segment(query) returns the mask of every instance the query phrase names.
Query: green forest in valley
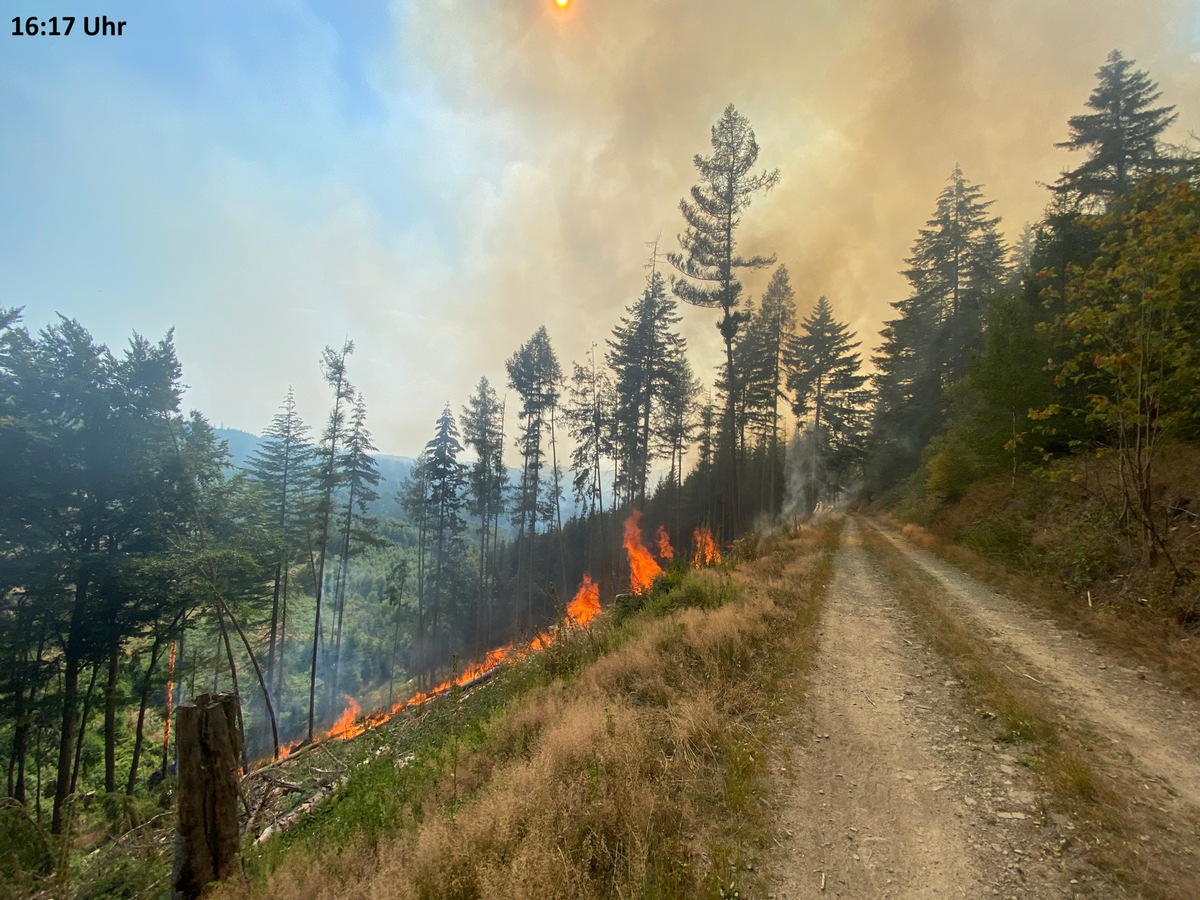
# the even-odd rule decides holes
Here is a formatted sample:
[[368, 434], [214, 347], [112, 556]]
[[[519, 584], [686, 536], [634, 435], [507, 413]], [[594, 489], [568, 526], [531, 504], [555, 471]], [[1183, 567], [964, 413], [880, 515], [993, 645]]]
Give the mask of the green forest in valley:
[[[194, 695], [234, 690], [241, 698], [247, 769], [321, 737], [360, 713], [389, 709], [462, 674], [497, 650], [525, 646], [561, 626], [582, 584], [606, 605], [647, 587], [631, 556], [656, 569], [712, 562], [709, 538], [722, 553], [851, 505], [888, 510], [1089, 598], [1183, 630], [1200, 627], [1196, 491], [1200, 490], [1200, 174], [1194, 150], [1162, 142], [1177, 115], [1148, 72], [1114, 50], [1066, 126], [1063, 175], [1046, 189], [1046, 213], [1008, 244], [985, 186], [955, 164], [899, 266], [908, 286], [877, 336], [855, 333], [847, 311], [855, 298], [795, 296], [785, 259], [743, 255], [740, 239], [761, 197], [798, 172], [777, 171], [749, 121], [731, 103], [697, 144], [693, 188], [679, 202], [679, 238], [648, 250], [645, 282], [630, 285], [624, 313], [581, 360], [560, 360], [547, 327], [538, 328], [467, 396], [429, 407], [427, 443], [398, 481], [382, 478], [371, 427], [389, 408], [356, 389], [354, 341], [334, 342], [312, 360], [326, 383], [326, 414], [304, 422], [288, 389], [254, 447], [237, 463], [205, 413], [182, 408], [182, 369], [172, 333], [109, 349], [80, 321], [27, 322], [19, 305], [0, 311], [0, 743], [13, 838], [31, 822], [46, 839], [0, 863], [2, 873], [53, 871], [60, 847], [84, 833], [119, 834], [169, 808], [174, 770], [170, 710]], [[685, 315], [713, 323], [722, 339], [715, 379], [696, 367], [679, 326]], [[758, 270], [766, 287], [755, 297], [743, 285]], [[400, 391], [387, 404], [430, 400]]]

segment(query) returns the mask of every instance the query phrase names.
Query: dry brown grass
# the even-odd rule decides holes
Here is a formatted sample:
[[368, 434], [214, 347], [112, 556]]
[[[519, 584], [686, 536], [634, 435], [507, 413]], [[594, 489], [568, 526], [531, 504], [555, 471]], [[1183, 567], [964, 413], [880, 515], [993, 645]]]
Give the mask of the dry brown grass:
[[[489, 725], [487, 739], [459, 768], [478, 774], [478, 787], [466, 802], [428, 809], [421, 825], [369, 846], [364, 840], [339, 853], [290, 857], [261, 884], [225, 886], [217, 896], [312, 898], [526, 898], [693, 897], [732, 894], [767, 836], [761, 785], [765, 717], [781, 645], [777, 636], [799, 620], [796, 598], [811, 593], [813, 571], [822, 548], [821, 535], [810, 532], [792, 543], [788, 551], [804, 561], [786, 568], [795, 584], [783, 591], [784, 567], [770, 557], [746, 567], [762, 569], [762, 579], [739, 573], [733, 600], [715, 608], [685, 608], [656, 619], [626, 622], [633, 634], [618, 649], [588, 665], [576, 679], [537, 687]], [[690, 575], [685, 589], [708, 597], [729, 594], [729, 573], [710, 571]]]

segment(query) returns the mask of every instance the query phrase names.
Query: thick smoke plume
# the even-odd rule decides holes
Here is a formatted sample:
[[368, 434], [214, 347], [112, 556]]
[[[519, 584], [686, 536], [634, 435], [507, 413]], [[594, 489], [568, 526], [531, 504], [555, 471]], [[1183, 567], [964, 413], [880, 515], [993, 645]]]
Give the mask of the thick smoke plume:
[[[483, 3], [446, 1], [414, 4], [398, 34], [408, 77], [416, 71], [439, 106], [441, 127], [468, 180], [459, 215], [468, 245], [447, 306], [470, 334], [466, 347], [479, 368], [496, 372], [506, 355], [544, 321], [563, 358], [582, 358], [591, 341], [602, 339], [641, 286], [651, 240], [661, 235], [661, 249], [674, 249], [680, 222], [677, 203], [694, 181], [693, 154], [708, 152], [709, 128], [729, 101], [751, 120], [761, 146], [760, 164], [781, 169], [782, 185], [744, 213], [742, 238], [745, 251], [775, 253], [789, 267], [801, 314], [824, 293], [870, 348], [889, 305], [904, 295], [903, 259], [955, 164], [984, 188], [1011, 239], [1042, 212], [1049, 198], [1043, 186], [1077, 160], [1052, 145], [1066, 137], [1066, 118], [1081, 111], [1107, 53], [1117, 47], [1159, 82], [1165, 102], [1178, 104], [1180, 135], [1200, 121], [1200, 66], [1196, 50], [1197, 6], [1179, 1], [1068, 0], [845, 0], [732, 3], [722, 0], [573, 0], [564, 15], [548, 0]], [[684, 322], [702, 372], [718, 362], [718, 338], [709, 311], [687, 309]], [[454, 376], [464, 396], [477, 374], [465, 371]]]

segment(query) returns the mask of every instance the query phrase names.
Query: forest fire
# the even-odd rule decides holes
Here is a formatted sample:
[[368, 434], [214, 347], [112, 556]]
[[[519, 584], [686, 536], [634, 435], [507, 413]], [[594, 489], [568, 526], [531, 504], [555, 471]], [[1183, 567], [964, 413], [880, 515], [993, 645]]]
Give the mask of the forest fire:
[[674, 559], [674, 551], [667, 533], [664, 527], [661, 524], [658, 528], [656, 536], [658, 555], [663, 562], [668, 562]]
[[599, 599], [599, 587], [591, 578], [589, 574], [585, 573], [581, 584], [575, 596], [567, 606], [568, 624], [573, 624], [579, 626], [586, 626], [600, 613], [601, 609]]
[[[537, 635], [524, 650], [517, 650], [510, 644], [490, 650], [483, 660], [469, 665], [459, 674], [425, 691], [419, 691], [406, 699], [397, 702], [389, 709], [380, 710], [363, 716], [360, 704], [353, 697], [346, 696], [347, 706], [328, 731], [319, 738], [347, 741], [390, 720], [404, 710], [416, 708], [456, 687], [468, 687], [490, 675], [506, 662], [515, 662], [531, 653], [545, 650], [555, 641], [557, 630], [553, 628]], [[566, 608], [567, 615], [564, 621], [566, 627], [586, 627], [601, 613], [601, 607], [598, 586], [586, 572], [581, 585]], [[278, 759], [285, 758], [302, 745], [305, 741], [299, 740], [280, 747]]]
[[629, 559], [631, 592], [640, 595], [650, 588], [656, 578], [663, 573], [662, 568], [654, 559], [643, 543], [640, 527], [641, 511], [634, 509], [624, 523], [624, 537], [623, 544]]
[[693, 561], [693, 567], [698, 569], [704, 566], [719, 564], [721, 560], [721, 555], [714, 541], [711, 531], [706, 527], [695, 528], [693, 535], [694, 546]]

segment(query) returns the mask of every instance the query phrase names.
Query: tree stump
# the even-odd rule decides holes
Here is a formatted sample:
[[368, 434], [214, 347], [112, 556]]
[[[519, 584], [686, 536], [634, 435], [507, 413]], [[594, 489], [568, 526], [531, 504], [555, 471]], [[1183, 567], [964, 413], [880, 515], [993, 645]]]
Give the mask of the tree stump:
[[236, 694], [223, 693], [215, 695], [205, 694], [179, 705], [176, 718], [176, 737], [178, 757], [178, 813], [173, 872], [174, 897], [179, 898], [199, 898], [208, 883], [227, 878], [237, 870], [240, 844], [238, 813], [238, 787], [243, 736], [238, 725], [238, 698]]

